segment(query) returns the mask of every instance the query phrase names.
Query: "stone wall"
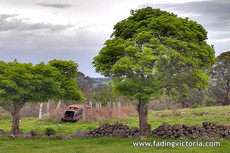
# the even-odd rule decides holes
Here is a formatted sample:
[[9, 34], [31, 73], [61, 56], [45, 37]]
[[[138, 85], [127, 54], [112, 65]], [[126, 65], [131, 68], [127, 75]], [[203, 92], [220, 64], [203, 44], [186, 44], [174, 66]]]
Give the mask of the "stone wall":
[[[173, 139], [178, 138], [184, 139], [182, 138], [189, 138], [193, 139], [195, 138], [199, 138], [202, 140], [211, 140], [215, 138], [215, 137], [224, 138], [222, 137], [230, 138], [230, 126], [228, 125], [222, 125], [217, 121], [213, 120], [215, 121], [209, 122], [205, 122], [204, 121], [202, 125], [196, 125], [190, 126], [186, 124], [175, 124], [172, 126], [167, 123], [164, 123], [160, 126], [152, 131], [151, 132], [151, 136], [161, 138], [169, 138]], [[99, 127], [99, 128], [91, 130], [86, 131], [78, 130], [70, 136], [73, 137], [104, 137], [102, 136], [111, 137], [116, 137], [127, 138], [138, 137], [139, 135], [139, 129], [136, 127], [129, 128], [127, 125], [122, 125], [124, 124], [116, 122], [111, 125], [108, 123], [101, 123]]]

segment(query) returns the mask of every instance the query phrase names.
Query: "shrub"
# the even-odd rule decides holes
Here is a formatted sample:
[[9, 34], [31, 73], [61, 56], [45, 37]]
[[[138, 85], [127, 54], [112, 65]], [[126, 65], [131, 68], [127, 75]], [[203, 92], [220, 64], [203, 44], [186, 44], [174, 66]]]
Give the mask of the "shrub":
[[196, 103], [194, 104], [190, 107], [192, 109], [199, 108], [199, 105]]
[[45, 135], [51, 136], [49, 135], [55, 135], [56, 131], [52, 128], [46, 128], [45, 133]]
[[207, 98], [206, 100], [205, 98], [204, 105], [209, 107], [210, 106], [215, 106], [217, 103], [215, 99], [211, 98]]

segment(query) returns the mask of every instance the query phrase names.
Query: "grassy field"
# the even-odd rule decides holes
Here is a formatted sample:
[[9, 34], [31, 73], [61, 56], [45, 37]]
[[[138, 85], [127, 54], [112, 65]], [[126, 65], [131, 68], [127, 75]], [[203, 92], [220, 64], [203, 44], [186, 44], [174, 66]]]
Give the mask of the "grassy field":
[[[134, 147], [132, 142], [137, 142], [141, 140], [134, 139], [108, 138], [83, 138], [67, 140], [58, 140], [52, 139], [54, 140], [44, 139], [33, 140], [17, 139], [13, 140], [5, 138], [0, 138], [0, 153], [25, 153], [29, 152], [38, 153], [53, 153], [51, 152], [60, 153], [105, 153], [130, 153], [128, 152], [136, 153], [145, 152], [149, 153], [153, 152], [166, 153], [220, 153], [228, 153], [230, 149], [230, 142], [227, 140], [221, 141], [221, 147], [174, 147], [176, 148], [168, 147]], [[170, 141], [178, 141], [180, 140], [159, 139], [149, 138], [144, 142], [153, 142], [154, 140], [161, 141], [165, 140]], [[195, 140], [188, 140], [191, 141], [197, 141]]]
[[[8, 138], [0, 138], [0, 152], [45, 152], [79, 152], [120, 152], [118, 153], [127, 152], [161, 152], [165, 153], [174, 152], [221, 152], [225, 153], [230, 152], [230, 141], [224, 138], [224, 141], [220, 141], [221, 147], [176, 147], [173, 149], [170, 147], [134, 147], [132, 142], [135, 141], [136, 142], [141, 140], [137, 139], [131, 139], [109, 138], [82, 138], [69, 140], [45, 139], [34, 139], [30, 140], [18, 139], [13, 140]], [[148, 117], [148, 121], [151, 126], [152, 130], [160, 125], [164, 122], [167, 122], [172, 125], [176, 123], [185, 123], [191, 125], [203, 124], [201, 122], [207, 121], [218, 120], [222, 124], [230, 124], [230, 106], [221, 106], [217, 107], [208, 107], [193, 109], [187, 109], [179, 110], [172, 116], [172, 111], [168, 110], [164, 111], [150, 111]], [[47, 127], [51, 127], [55, 129], [58, 133], [65, 133], [69, 134], [73, 133], [77, 129], [87, 130], [97, 128], [99, 123], [65, 123], [54, 121], [49, 121], [45, 120], [40, 121], [36, 118], [22, 118], [20, 124], [20, 129], [24, 132], [28, 132], [32, 130], [40, 131], [41, 133], [44, 132]], [[138, 116], [132, 116], [127, 120], [118, 120], [122, 123], [131, 127], [136, 126], [138, 127]], [[10, 131], [12, 120], [10, 119], [0, 119], [0, 128], [6, 131]], [[181, 140], [163, 139], [150, 138], [142, 141], [151, 142], [155, 140], [160, 141], [166, 140], [169, 141], [175, 141], [179, 142]], [[106, 120], [100, 122], [107, 122], [112, 123], [118, 119]], [[190, 141], [197, 141], [195, 140], [187, 140]], [[217, 138], [216, 141], [219, 141]]]

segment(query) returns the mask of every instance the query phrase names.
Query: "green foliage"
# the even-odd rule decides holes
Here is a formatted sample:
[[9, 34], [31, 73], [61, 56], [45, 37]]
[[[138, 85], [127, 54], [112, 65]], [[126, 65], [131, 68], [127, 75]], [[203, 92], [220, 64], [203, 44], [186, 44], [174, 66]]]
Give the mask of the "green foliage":
[[21, 104], [28, 102], [44, 102], [50, 99], [69, 100], [82, 100], [82, 93], [78, 90], [77, 85], [76, 79], [73, 78], [76, 76], [77, 64], [71, 61], [52, 60], [47, 66], [44, 62], [33, 66], [31, 63], [19, 63], [16, 61], [7, 63], [2, 61], [0, 63], [0, 105], [8, 104], [12, 103], [13, 105], [18, 106]]
[[192, 109], [199, 108], [199, 105], [196, 103], [192, 105], [191, 106], [190, 108]]
[[174, 14], [148, 7], [132, 12], [133, 15], [115, 25], [112, 38], [106, 41], [98, 56], [94, 57], [93, 65], [96, 69], [96, 71], [107, 77], [112, 77], [116, 91], [125, 96], [130, 96], [136, 98], [137, 100], [142, 99], [147, 102], [153, 96], [158, 97], [163, 93], [174, 98], [181, 92], [184, 97], [189, 94], [190, 89], [204, 89], [208, 85], [210, 80], [207, 74], [210, 67], [215, 63], [214, 52], [213, 48], [206, 43], [207, 33], [203, 27], [195, 22], [187, 19], [179, 18]]
[[84, 98], [82, 93], [81, 90], [78, 89], [77, 82], [77, 78], [76, 80], [78, 69], [77, 70], [78, 64], [73, 61], [69, 61], [57, 60], [55, 59], [51, 61], [48, 64], [56, 68], [60, 73], [61, 74], [58, 79], [61, 83], [61, 92], [58, 97], [60, 99], [64, 101], [74, 101], [72, 100], [81, 101], [86, 99]]
[[60, 76], [60, 73], [53, 67], [46, 65], [43, 63], [34, 66], [33, 67], [31, 63], [24, 63], [12, 62], [6, 63], [2, 61], [0, 63], [0, 104], [13, 103], [17, 106], [21, 103], [29, 101], [31, 102], [46, 101], [55, 97], [60, 91], [60, 82], [57, 81], [58, 76]]
[[49, 64], [41, 63], [33, 66], [31, 63], [18, 63], [16, 59], [14, 62], [8, 62], [0, 61], [0, 106], [4, 108], [6, 111], [10, 112], [13, 117], [12, 129], [11, 133], [16, 135], [19, 131], [19, 114], [21, 109], [27, 102], [36, 103], [41, 102], [45, 102], [49, 100], [63, 100], [67, 101], [74, 100], [78, 101], [83, 100], [82, 92], [78, 89], [76, 77], [77, 73], [77, 64], [72, 61], [68, 61], [54, 60], [50, 61]]
[[215, 99], [211, 98], [207, 98], [206, 100], [205, 98], [204, 105], [208, 107], [211, 106], [215, 106], [217, 102], [216, 101]]
[[56, 133], [56, 131], [52, 128], [46, 128], [45, 133], [45, 135], [51, 136], [49, 135], [55, 135]]
[[211, 72], [210, 75], [213, 80], [213, 81], [208, 90], [208, 95], [218, 101], [222, 102], [223, 105], [226, 105], [230, 103], [230, 76], [229, 78], [230, 72], [230, 51], [226, 51], [228, 52], [224, 52], [217, 57], [217, 62], [215, 66], [213, 67]]
[[116, 100], [116, 96], [114, 92], [115, 91], [113, 91], [111, 86], [106, 87], [108, 88], [104, 88], [100, 91], [96, 93], [94, 93], [93, 98], [95, 101], [100, 102], [101, 102], [102, 106], [106, 106], [108, 102], [115, 102]]

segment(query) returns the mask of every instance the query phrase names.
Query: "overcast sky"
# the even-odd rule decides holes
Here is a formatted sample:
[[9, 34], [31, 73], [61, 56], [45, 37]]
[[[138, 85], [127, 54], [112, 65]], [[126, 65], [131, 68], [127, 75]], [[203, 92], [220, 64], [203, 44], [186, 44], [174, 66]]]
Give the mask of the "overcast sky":
[[93, 57], [97, 55], [105, 42], [109, 38], [113, 31], [113, 26], [118, 22], [130, 16], [130, 10], [143, 8], [149, 6], [176, 13], [180, 17], [188, 17], [192, 20], [196, 21], [204, 27], [208, 32], [208, 43], [215, 46], [216, 55], [230, 50], [230, 0], [202, 0], [204, 1], [196, 0], [145, 0], [48, 0], [0, 0], [0, 60], [7, 61], [13, 61], [16, 57], [19, 62], [30, 62], [36, 64], [42, 61], [47, 62], [53, 59], [74, 60], [79, 64], [79, 71], [92, 77], [97, 77], [101, 75], [95, 73], [95, 70], [92, 66]]

